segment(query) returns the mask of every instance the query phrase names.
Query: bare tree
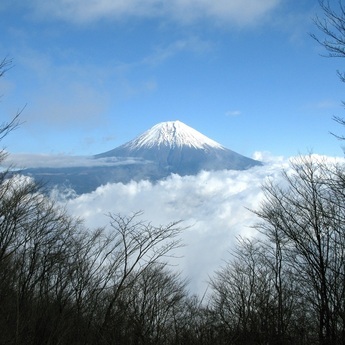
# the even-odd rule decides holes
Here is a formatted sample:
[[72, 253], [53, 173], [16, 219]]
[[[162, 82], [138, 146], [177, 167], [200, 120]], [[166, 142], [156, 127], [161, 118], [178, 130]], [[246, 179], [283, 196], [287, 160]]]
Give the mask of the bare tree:
[[[118, 314], [122, 316], [120, 321], [117, 317], [114, 329], [118, 328], [118, 337], [124, 339], [127, 344], [168, 344], [173, 343], [179, 330], [177, 326], [179, 318], [184, 317], [184, 302], [187, 296], [184, 283], [177, 273], [169, 272], [165, 266], [159, 265], [153, 265], [134, 280], [131, 286], [126, 292], [121, 294], [117, 303], [117, 308], [121, 308]], [[120, 323], [125, 323], [125, 327], [119, 327]], [[125, 313], [121, 312], [125, 309]]]
[[[311, 34], [311, 37], [316, 40], [319, 44], [323, 46], [328, 54], [324, 56], [330, 57], [345, 58], [345, 8], [342, 0], [338, 0], [336, 5], [334, 1], [331, 5], [329, 0], [318, 0], [323, 13], [323, 17], [316, 16], [314, 19], [314, 23], [324, 37], [319, 37], [319, 35]], [[342, 126], [345, 126], [345, 119], [340, 116], [334, 116], [333, 119]], [[345, 76], [344, 72], [338, 70], [337, 73], [341, 81], [345, 83]], [[345, 140], [345, 136], [332, 133], [337, 139]], [[344, 101], [343, 104], [345, 106]]]
[[[19, 124], [19, 118], [20, 112], [19, 110], [17, 114], [13, 116], [12, 120], [8, 122], [4, 122], [0, 123], [0, 141], [5, 138], [7, 134], [16, 128]], [[0, 78], [4, 76], [4, 75], [12, 66], [13, 60], [6, 57], [0, 61]]]
[[217, 272], [211, 283], [213, 289], [212, 308], [220, 320], [220, 324], [226, 335], [234, 344], [268, 343], [283, 344], [302, 344], [315, 343], [324, 345], [344, 343], [345, 253], [345, 179], [343, 166], [330, 164], [309, 156], [300, 158], [291, 163], [291, 169], [283, 173], [284, 182], [279, 185], [270, 180], [264, 187], [265, 199], [260, 208], [253, 212], [262, 220], [255, 227], [261, 234], [260, 239], [252, 240], [241, 240], [233, 252], [233, 259]]
[[[152, 266], [162, 262], [161, 260], [170, 255], [173, 255], [172, 251], [181, 245], [181, 239], [178, 237], [182, 230], [179, 226], [180, 222], [175, 222], [165, 226], [153, 226], [150, 222], [146, 222], [140, 219], [142, 212], [138, 212], [130, 216], [124, 216], [117, 214], [110, 214], [110, 235], [112, 239], [110, 242], [111, 247], [105, 263], [108, 271], [108, 276], [112, 278], [111, 292], [108, 296], [108, 300], [106, 301], [103, 319], [100, 329], [101, 335], [105, 333], [109, 323], [117, 301], [121, 293], [127, 289], [148, 269]], [[110, 284], [106, 284], [107, 289]]]
[[215, 311], [219, 316], [224, 326], [227, 330], [227, 337], [235, 344], [252, 344], [254, 341], [259, 344], [264, 344], [273, 340], [277, 343], [276, 334], [276, 295], [274, 292], [274, 285], [273, 273], [266, 261], [264, 252], [260, 242], [246, 239], [240, 239], [236, 248], [232, 253], [234, 258], [218, 271], [211, 284], [214, 291], [213, 300], [213, 307]]
[[342, 0], [338, 0], [335, 6], [333, 1], [332, 6], [331, 6], [329, 1], [319, 0], [319, 3], [324, 15], [321, 19], [318, 15], [314, 18], [314, 22], [316, 26], [325, 36], [324, 38], [320, 38], [314, 34], [310, 35], [326, 49], [329, 57], [345, 57], [345, 9]]
[[[122, 310], [124, 320], [132, 314], [132, 321], [136, 320], [137, 328], [142, 320], [133, 314], [140, 307], [142, 315], [146, 313], [142, 338], [157, 343], [163, 338], [173, 334], [174, 320], [179, 315], [180, 302], [184, 297], [184, 283], [179, 281], [177, 276], [164, 272], [164, 258], [173, 254], [173, 250], [182, 245], [178, 236], [182, 230], [177, 222], [164, 226], [155, 227], [151, 223], [136, 219], [141, 213], [136, 213], [131, 216], [111, 215], [111, 229], [98, 229], [91, 231], [84, 228], [79, 220], [69, 216], [45, 196], [37, 191], [32, 181], [15, 177], [2, 183], [3, 193], [0, 199], [0, 253], [0, 274], [5, 280], [0, 282], [0, 298], [5, 300], [0, 309], [0, 323], [7, 331], [0, 335], [0, 340], [15, 344], [64, 343], [87, 343], [91, 340], [103, 344], [112, 343], [114, 331], [114, 323], [122, 313], [118, 306], [125, 301], [128, 308]], [[127, 325], [127, 334], [134, 328]]]
[[[318, 328], [319, 344], [337, 344], [341, 338], [344, 326], [342, 312], [342, 307], [343, 290], [338, 288], [345, 283], [344, 278], [340, 273], [344, 270], [344, 258], [338, 254], [344, 252], [345, 244], [343, 234], [345, 226], [343, 190], [344, 186], [334, 181], [339, 181], [335, 168], [329, 167], [323, 162], [316, 161], [314, 157], [308, 157], [292, 163], [292, 173], [284, 172], [285, 185], [284, 187], [269, 183], [264, 188], [266, 199], [261, 208], [256, 214], [266, 223], [259, 225], [268, 236], [272, 236], [273, 229], [285, 243], [285, 253], [288, 257], [289, 264], [295, 272], [295, 278], [302, 287], [304, 298], [315, 316], [315, 324]], [[339, 187], [334, 188], [335, 184]]]

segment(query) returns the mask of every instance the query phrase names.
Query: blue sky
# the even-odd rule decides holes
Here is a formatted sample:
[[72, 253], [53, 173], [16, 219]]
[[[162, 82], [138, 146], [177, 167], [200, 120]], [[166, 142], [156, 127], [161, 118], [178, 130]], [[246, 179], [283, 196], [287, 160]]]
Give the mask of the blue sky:
[[256, 150], [286, 157], [309, 152], [333, 156], [342, 156], [341, 144], [328, 132], [345, 133], [344, 129], [332, 121], [332, 115], [341, 116], [344, 85], [337, 79], [336, 70], [344, 70], [341, 59], [331, 59], [319, 56], [325, 51], [308, 34], [317, 31], [311, 19], [320, 11], [316, 0], [219, 0], [211, 2], [203, 0], [146, 0], [82, 0], [3, 0], [0, 5], [1, 57], [13, 58], [13, 66], [0, 81], [1, 102], [0, 107], [1, 122], [10, 119], [17, 110], [25, 107], [21, 115], [22, 125], [3, 142], [9, 152], [79, 155], [89, 155], [107, 151], [132, 139], [161, 121], [179, 120], [235, 151], [250, 157]]

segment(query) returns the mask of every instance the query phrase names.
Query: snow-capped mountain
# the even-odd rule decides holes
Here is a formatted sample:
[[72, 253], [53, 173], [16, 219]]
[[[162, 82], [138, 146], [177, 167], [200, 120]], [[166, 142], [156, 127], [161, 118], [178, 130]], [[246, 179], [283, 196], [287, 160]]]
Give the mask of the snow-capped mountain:
[[204, 135], [194, 129], [179, 121], [171, 121], [159, 123], [138, 137], [112, 150], [96, 155], [95, 158], [124, 157], [132, 157], [156, 163], [160, 168], [170, 173], [177, 173], [182, 175], [191, 174], [195, 174], [202, 170], [219, 170], [224, 169], [243, 170], [259, 164], [259, 162], [239, 154], [226, 148], [220, 144]]
[[61, 167], [57, 168], [51, 167], [26, 169], [23, 173], [34, 177], [48, 186], [65, 186], [73, 188], [78, 194], [89, 192], [106, 183], [118, 182], [127, 183], [133, 180], [138, 181], [144, 179], [154, 182], [167, 177], [172, 173], [183, 175], [194, 175], [203, 170], [244, 170], [262, 163], [230, 150], [192, 128], [179, 121], [171, 121], [157, 124], [141, 135], [125, 144], [106, 152], [98, 154], [91, 158], [89, 166]]
[[155, 147], [168, 147], [172, 149], [179, 147], [187, 146], [192, 148], [199, 149], [216, 148], [223, 149], [222, 145], [210, 139], [194, 129], [179, 121], [171, 121], [167, 122], [163, 122], [156, 125], [135, 139], [122, 146], [132, 151], [143, 149], [149, 149]]

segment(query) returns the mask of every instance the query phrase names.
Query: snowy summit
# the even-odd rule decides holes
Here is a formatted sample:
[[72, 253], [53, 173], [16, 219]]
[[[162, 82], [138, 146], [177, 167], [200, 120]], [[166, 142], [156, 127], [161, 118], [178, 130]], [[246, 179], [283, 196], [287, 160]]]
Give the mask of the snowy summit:
[[[150, 178], [153, 176], [166, 176], [171, 173], [176, 173], [182, 175], [191, 175], [196, 174], [202, 170], [217, 170], [228, 169], [243, 170], [262, 163], [239, 154], [228, 149], [194, 129], [179, 121], [169, 121], [157, 124], [136, 138], [112, 150], [96, 155], [95, 158], [113, 158], [122, 159], [130, 157], [140, 161], [151, 162]], [[159, 174], [156, 173], [152, 167], [154, 165], [159, 170]]]
[[103, 184], [119, 182], [126, 183], [143, 180], [156, 181], [166, 178], [171, 174], [188, 175], [195, 175], [202, 171], [231, 170], [244, 170], [262, 164], [262, 163], [235, 152], [223, 146], [192, 128], [179, 121], [170, 121], [157, 124], [139, 136], [128, 142], [109, 151], [94, 155], [94, 165], [90, 167], [67, 167], [55, 169], [30, 169], [26, 171], [29, 175], [53, 186], [59, 185], [70, 186], [79, 194], [90, 192]]
[[210, 147], [221, 149], [225, 148], [215, 141], [207, 137], [194, 129], [179, 121], [170, 121], [157, 124], [137, 138], [124, 145], [132, 149], [147, 148], [151, 148], [155, 146], [166, 146], [170, 148], [173, 148], [185, 146], [198, 149], [203, 149]]

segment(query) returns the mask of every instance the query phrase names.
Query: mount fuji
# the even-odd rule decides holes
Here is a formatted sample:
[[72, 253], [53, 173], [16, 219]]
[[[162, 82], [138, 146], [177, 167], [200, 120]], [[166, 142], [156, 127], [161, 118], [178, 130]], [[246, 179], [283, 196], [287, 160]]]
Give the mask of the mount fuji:
[[46, 167], [26, 169], [22, 173], [30, 175], [49, 186], [62, 185], [73, 188], [79, 194], [92, 191], [102, 184], [117, 182], [127, 183], [133, 180], [137, 181], [145, 179], [154, 182], [167, 177], [172, 173], [182, 175], [194, 175], [203, 170], [245, 170], [262, 163], [234, 152], [183, 123], [179, 121], [160, 122], [138, 137], [112, 150], [97, 154], [90, 159], [90, 165], [58, 168]]
[[135, 139], [125, 144], [107, 152], [96, 155], [96, 159], [102, 158], [119, 157], [132, 157], [137, 159], [141, 159], [153, 162], [162, 170], [168, 173], [176, 173], [182, 175], [193, 175], [202, 170], [220, 170], [224, 169], [233, 170], [243, 170], [259, 164], [259, 162], [241, 155], [224, 147], [220, 144], [202, 134], [194, 129], [179, 121], [172, 121], [159, 123]]

